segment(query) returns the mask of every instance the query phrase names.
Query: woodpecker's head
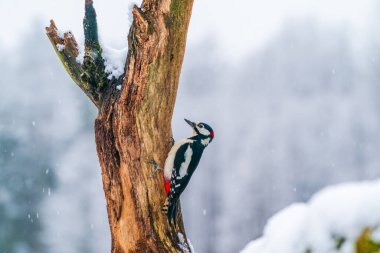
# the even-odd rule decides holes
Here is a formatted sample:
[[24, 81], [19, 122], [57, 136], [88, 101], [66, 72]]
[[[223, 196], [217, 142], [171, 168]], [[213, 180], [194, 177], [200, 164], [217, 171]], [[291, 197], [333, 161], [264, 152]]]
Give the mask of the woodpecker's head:
[[200, 122], [201, 123], [196, 123], [186, 119], [184, 120], [192, 127], [194, 135], [200, 137], [201, 140], [204, 145], [206, 146], [213, 140], [214, 136], [214, 132], [213, 130], [208, 124]]

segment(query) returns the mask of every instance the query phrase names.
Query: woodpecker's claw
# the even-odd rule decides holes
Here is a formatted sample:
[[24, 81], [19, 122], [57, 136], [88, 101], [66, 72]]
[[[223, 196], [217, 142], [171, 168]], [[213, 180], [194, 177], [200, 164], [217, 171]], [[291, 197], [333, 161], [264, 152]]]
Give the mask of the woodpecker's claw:
[[175, 144], [175, 139], [172, 137], [170, 137], [170, 142], [172, 146]]
[[160, 170], [162, 170], [162, 168], [153, 160], [148, 161], [148, 163], [152, 165], [153, 165], [154, 169], [154, 170], [150, 176], [152, 179], [156, 173]]
[[168, 210], [169, 203], [169, 199], [167, 197], [162, 208], [162, 212], [166, 214], [167, 214]]

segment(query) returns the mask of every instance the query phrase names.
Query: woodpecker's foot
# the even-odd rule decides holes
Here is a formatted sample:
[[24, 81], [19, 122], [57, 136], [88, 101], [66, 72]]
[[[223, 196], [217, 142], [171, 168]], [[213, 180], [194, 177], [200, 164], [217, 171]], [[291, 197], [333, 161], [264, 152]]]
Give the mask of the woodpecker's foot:
[[173, 137], [170, 137], [170, 142], [172, 146], [175, 144], [175, 141]]
[[147, 162], [152, 165], [154, 168], [154, 169], [151, 175], [150, 176], [152, 179], [156, 173], [160, 170], [162, 170], [162, 169], [154, 160], [150, 160], [150, 161]]
[[162, 208], [162, 212], [166, 214], [167, 214], [168, 211], [169, 201], [167, 197]]

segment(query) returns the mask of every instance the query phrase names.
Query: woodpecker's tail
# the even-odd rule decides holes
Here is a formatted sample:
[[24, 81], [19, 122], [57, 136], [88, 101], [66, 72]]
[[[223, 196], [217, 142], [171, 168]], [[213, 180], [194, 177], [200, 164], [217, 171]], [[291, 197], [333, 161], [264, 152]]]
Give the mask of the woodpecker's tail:
[[167, 198], [164, 205], [162, 209], [167, 215], [168, 219], [170, 225], [176, 227], [178, 209], [179, 205], [179, 200], [171, 200], [170, 202], [169, 198]]

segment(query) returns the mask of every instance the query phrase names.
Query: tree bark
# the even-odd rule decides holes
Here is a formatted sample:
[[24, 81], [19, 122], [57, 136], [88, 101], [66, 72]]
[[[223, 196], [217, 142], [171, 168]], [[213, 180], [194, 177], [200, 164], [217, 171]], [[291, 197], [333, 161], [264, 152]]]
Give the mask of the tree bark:
[[[102, 49], [98, 41], [96, 18], [92, 0], [85, 0], [85, 17], [84, 21], [85, 39], [85, 55], [83, 63], [77, 63], [78, 49], [72, 33], [66, 33], [61, 38], [53, 21], [50, 26], [46, 28], [48, 36], [71, 77], [98, 108], [99, 112], [95, 124], [95, 136], [98, 155], [102, 171], [103, 184], [106, 200], [112, 240], [112, 253], [137, 252], [191, 252], [186, 237], [181, 215], [178, 221], [180, 225], [176, 228], [170, 227], [166, 216], [161, 210], [166, 197], [162, 171], [152, 177], [152, 167], [148, 162], [152, 159], [162, 166], [171, 145], [171, 121], [185, 48], [188, 26], [191, 14], [193, 0], [145, 0], [140, 8], [135, 6], [132, 11], [134, 20], [128, 36], [129, 49], [125, 67], [125, 73], [121, 78], [109, 80], [105, 72], [104, 61], [101, 55]], [[116, 89], [117, 85], [121, 85], [121, 90]]]

